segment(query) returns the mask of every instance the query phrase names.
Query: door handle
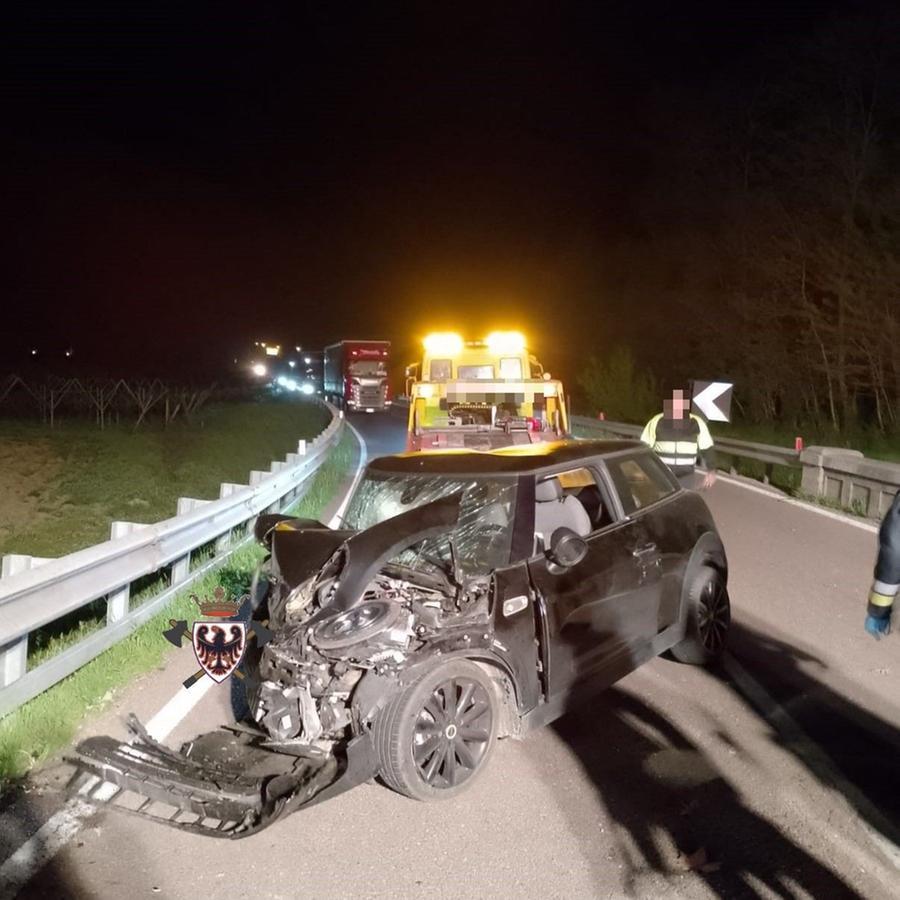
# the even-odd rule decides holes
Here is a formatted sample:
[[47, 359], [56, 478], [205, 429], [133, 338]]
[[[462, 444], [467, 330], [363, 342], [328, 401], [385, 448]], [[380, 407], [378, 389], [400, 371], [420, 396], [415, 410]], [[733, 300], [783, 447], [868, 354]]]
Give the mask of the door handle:
[[633, 556], [639, 560], [654, 555], [658, 555], [658, 546], [654, 543], [649, 543], [633, 550]]

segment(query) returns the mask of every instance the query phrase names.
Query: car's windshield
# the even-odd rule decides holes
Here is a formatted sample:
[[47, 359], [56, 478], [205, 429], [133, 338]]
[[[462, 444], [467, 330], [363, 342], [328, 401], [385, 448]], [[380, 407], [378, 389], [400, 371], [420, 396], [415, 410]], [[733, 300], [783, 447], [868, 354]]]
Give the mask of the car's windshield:
[[350, 363], [350, 373], [355, 376], [368, 377], [384, 375], [386, 371], [383, 361], [367, 360], [359, 360]]
[[437, 561], [446, 566], [450, 559], [449, 538], [453, 538], [459, 564], [466, 574], [485, 573], [508, 562], [512, 538], [516, 483], [514, 479], [398, 473], [380, 473], [369, 471], [359, 484], [348, 506], [344, 519], [345, 528], [363, 530], [411, 509], [458, 492], [462, 492], [459, 520], [446, 536], [422, 541], [401, 553], [393, 562], [415, 568], [430, 568]]

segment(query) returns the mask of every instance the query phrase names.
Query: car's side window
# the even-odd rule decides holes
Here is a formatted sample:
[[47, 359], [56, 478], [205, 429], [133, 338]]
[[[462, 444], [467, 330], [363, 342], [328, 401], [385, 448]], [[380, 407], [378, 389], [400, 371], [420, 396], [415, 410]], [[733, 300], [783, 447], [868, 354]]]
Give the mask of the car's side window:
[[558, 475], [564, 494], [575, 497], [585, 509], [589, 516], [591, 524], [591, 530], [595, 531], [608, 525], [614, 521], [613, 512], [603, 493], [595, 473], [590, 468], [582, 467]]
[[594, 472], [588, 467], [580, 467], [538, 481], [536, 492], [535, 529], [537, 541], [547, 546], [555, 529], [564, 525], [585, 536], [614, 522], [614, 514]]
[[675, 492], [676, 489], [664, 471], [657, 467], [656, 462], [649, 454], [639, 456], [608, 459], [607, 466], [626, 515], [630, 515], [639, 510], [654, 503]]

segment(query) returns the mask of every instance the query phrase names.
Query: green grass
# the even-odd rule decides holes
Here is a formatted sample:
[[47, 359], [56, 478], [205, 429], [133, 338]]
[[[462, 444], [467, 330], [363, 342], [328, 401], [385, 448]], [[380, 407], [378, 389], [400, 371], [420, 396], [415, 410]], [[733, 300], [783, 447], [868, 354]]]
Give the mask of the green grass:
[[858, 499], [853, 501], [850, 506], [846, 506], [838, 500], [833, 498], [815, 496], [799, 490], [797, 490], [794, 494], [798, 499], [830, 509], [851, 515], [863, 518], [867, 518], [867, 511], [864, 502]]
[[[171, 647], [162, 634], [171, 618], [196, 619], [197, 610], [189, 594], [208, 595], [220, 584], [233, 596], [239, 596], [248, 588], [252, 574], [262, 555], [262, 548], [252, 545], [236, 550], [225, 565], [199, 579], [181, 593], [165, 608], [123, 640], [50, 689], [0, 720], [0, 792], [71, 741], [83, 719], [108, 705], [120, 689], [126, 686], [137, 676], [161, 664]], [[353, 456], [354, 440], [348, 431], [315, 476], [307, 492], [290, 510], [294, 514], [316, 519], [346, 477]], [[40, 650], [42, 660], [85, 637], [88, 626], [79, 626], [48, 638]], [[157, 583], [148, 587], [143, 600], [163, 587]]]
[[103, 431], [85, 422], [64, 422], [54, 429], [28, 422], [0, 420], [0, 553], [22, 553], [37, 556], [59, 556], [108, 539], [111, 520], [151, 523], [174, 515], [179, 496], [218, 499], [220, 482], [246, 483], [251, 469], [268, 469], [270, 462], [296, 450], [297, 440], [315, 436], [327, 422], [327, 413], [312, 402], [270, 399], [266, 401], [211, 405], [192, 423], [177, 421], [167, 428], [157, 424], [134, 431], [130, 426], [110, 427]]
[[[719, 449], [716, 452], [717, 467], [721, 471], [728, 472], [733, 467], [736, 474], [762, 481], [766, 472], [766, 463], [756, 460], [732, 456]], [[769, 481], [771, 485], [792, 495], [799, 496], [799, 492], [802, 474], [801, 468], [792, 466], [772, 465]]]

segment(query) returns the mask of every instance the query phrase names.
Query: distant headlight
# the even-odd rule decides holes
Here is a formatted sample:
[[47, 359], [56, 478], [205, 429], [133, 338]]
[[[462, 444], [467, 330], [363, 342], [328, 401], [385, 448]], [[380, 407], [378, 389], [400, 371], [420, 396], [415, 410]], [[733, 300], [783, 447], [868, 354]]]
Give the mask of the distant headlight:
[[315, 389], [313, 385], [308, 383], [304, 383], [301, 388], [301, 392], [306, 395], [311, 395], [315, 393]]

